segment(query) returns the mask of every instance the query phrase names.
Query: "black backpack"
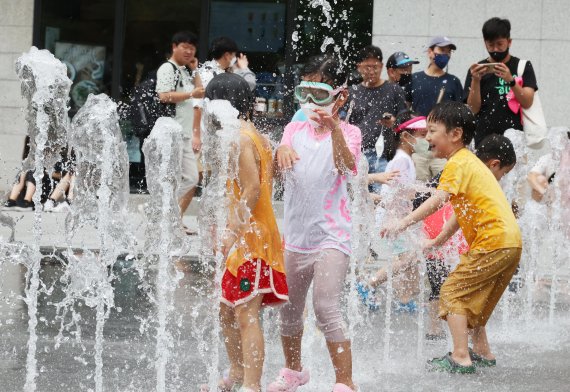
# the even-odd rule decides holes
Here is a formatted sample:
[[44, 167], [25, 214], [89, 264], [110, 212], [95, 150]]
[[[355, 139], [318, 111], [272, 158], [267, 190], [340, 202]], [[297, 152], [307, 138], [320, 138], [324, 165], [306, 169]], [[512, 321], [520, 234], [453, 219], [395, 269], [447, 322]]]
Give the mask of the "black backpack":
[[[155, 70], [149, 76], [134, 89], [131, 102], [129, 108], [129, 117], [131, 121], [133, 132], [139, 139], [144, 139], [149, 135], [156, 122], [159, 117], [174, 117], [176, 113], [176, 104], [164, 103], [160, 102], [158, 94], [156, 91], [157, 75]], [[171, 64], [175, 71], [175, 78], [173, 92], [176, 88], [180, 76], [180, 72], [173, 62], [168, 61], [167, 63]]]

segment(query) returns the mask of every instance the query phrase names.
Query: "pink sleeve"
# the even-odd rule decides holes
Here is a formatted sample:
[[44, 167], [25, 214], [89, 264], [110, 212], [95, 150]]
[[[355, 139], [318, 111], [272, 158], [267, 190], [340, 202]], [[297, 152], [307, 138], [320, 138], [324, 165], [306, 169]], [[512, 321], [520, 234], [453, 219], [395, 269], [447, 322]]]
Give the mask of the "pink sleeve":
[[345, 140], [349, 149], [352, 153], [354, 157], [356, 162], [358, 162], [360, 158], [361, 154], [361, 147], [362, 139], [361, 132], [359, 128], [353, 125], [342, 122], [341, 127]]
[[295, 133], [299, 130], [298, 124], [297, 122], [294, 122], [287, 124], [284, 130], [280, 145], [286, 145], [290, 147], [292, 147], [292, 138]]

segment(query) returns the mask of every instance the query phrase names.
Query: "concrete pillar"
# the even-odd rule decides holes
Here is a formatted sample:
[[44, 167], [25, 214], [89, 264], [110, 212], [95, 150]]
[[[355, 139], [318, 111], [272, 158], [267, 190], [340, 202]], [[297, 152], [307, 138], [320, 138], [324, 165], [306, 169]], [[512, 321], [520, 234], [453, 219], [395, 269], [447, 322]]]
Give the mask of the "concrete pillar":
[[9, 190], [20, 166], [26, 130], [25, 118], [22, 109], [25, 103], [20, 94], [20, 84], [16, 76], [14, 64], [17, 58], [25, 51], [29, 50], [32, 42], [34, 0], [0, 0], [0, 55], [0, 190]]

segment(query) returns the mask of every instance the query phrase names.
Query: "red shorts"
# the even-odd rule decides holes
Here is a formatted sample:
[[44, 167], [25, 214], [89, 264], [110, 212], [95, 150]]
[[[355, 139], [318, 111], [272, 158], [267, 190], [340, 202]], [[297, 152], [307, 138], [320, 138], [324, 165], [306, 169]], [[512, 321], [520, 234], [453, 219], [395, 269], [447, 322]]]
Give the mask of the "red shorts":
[[222, 302], [229, 306], [236, 306], [247, 302], [259, 294], [263, 294], [262, 306], [269, 305], [276, 305], [288, 300], [288, 291], [285, 274], [275, 271], [264, 262], [266, 261], [259, 259], [249, 260], [239, 267], [237, 277], [233, 275], [226, 269], [222, 278]]

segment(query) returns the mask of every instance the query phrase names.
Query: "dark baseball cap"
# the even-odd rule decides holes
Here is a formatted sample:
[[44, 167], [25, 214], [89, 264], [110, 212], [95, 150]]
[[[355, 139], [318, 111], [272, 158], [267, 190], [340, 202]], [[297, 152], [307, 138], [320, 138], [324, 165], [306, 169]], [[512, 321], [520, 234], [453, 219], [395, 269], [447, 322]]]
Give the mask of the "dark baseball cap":
[[394, 52], [388, 59], [386, 65], [387, 68], [400, 68], [408, 66], [414, 64], [419, 64], [419, 61], [413, 60], [405, 53], [403, 52]]
[[428, 48], [431, 48], [435, 46], [441, 47], [445, 47], [449, 46], [452, 50], [456, 50], [457, 48], [455, 44], [446, 36], [436, 36], [432, 38], [431, 39], [428, 45]]

